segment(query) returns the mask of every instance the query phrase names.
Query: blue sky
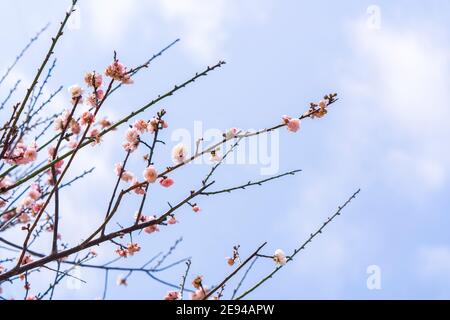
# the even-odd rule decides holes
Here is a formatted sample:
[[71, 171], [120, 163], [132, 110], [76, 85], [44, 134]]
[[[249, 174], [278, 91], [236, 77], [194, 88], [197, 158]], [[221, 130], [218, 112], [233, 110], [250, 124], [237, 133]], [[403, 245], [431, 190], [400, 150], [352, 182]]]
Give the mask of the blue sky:
[[[56, 49], [57, 68], [47, 90], [82, 82], [84, 72], [91, 69], [104, 70], [115, 49], [126, 65], [137, 65], [175, 39], [180, 38], [180, 42], [135, 78], [135, 84], [119, 91], [104, 108], [104, 114], [115, 120], [209, 65], [224, 59], [227, 65], [162, 103], [172, 130], [183, 128], [193, 131], [195, 121], [202, 121], [204, 128], [262, 128], [277, 123], [283, 114], [302, 114], [309, 103], [330, 92], [338, 92], [340, 99], [321, 121], [304, 121], [301, 131], [295, 135], [283, 130], [279, 133], [279, 172], [302, 169], [300, 174], [253, 189], [199, 200], [203, 212], [197, 216], [185, 207], [179, 214], [180, 224], [151, 235], [138, 237], [143, 252], [123, 263], [136, 266], [156, 253], [167, 249], [181, 235], [184, 239], [170, 261], [192, 256], [192, 275], [203, 274], [207, 284], [216, 284], [231, 271], [224, 259], [236, 244], [240, 244], [243, 257], [267, 240], [267, 255], [279, 247], [290, 253], [359, 187], [362, 193], [330, 227], [290, 264], [248, 298], [254, 299], [341, 298], [381, 299], [386, 298], [449, 298], [450, 262], [448, 201], [450, 158], [447, 140], [450, 134], [446, 96], [449, 85], [449, 3], [442, 1], [347, 1], [338, 3], [334, 1], [212, 0], [80, 1], [79, 26], [67, 31]], [[86, 168], [97, 167], [94, 173], [62, 195], [66, 207], [61, 224], [64, 240], [74, 244], [101, 220], [114, 178], [111, 168], [125, 156], [119, 144], [123, 134], [123, 128], [105, 139], [100, 146], [83, 151], [73, 170], [73, 176]], [[0, 3], [0, 19], [9, 32], [3, 32], [0, 68], [4, 70], [31, 36], [50, 20], [50, 28], [33, 47], [8, 78], [9, 86], [19, 79], [28, 83], [69, 1], [36, 1], [15, 0]], [[176, 186], [167, 190], [155, 190], [146, 206], [147, 215], [162, 212], [167, 208], [167, 198], [174, 202], [199, 184], [209, 165], [191, 165], [175, 174]], [[166, 287], [142, 275], [132, 275], [127, 288], [114, 286], [116, 274], [111, 274], [108, 298], [159, 299], [165, 294]], [[216, 174], [217, 187], [233, 186], [259, 177], [261, 165], [226, 165]], [[79, 290], [69, 290], [64, 283], [56, 293], [57, 299], [94, 298], [102, 295], [103, 273], [82, 270], [82, 277], [89, 282]], [[249, 287], [274, 267], [270, 261], [259, 261], [243, 287]], [[381, 290], [367, 290], [367, 268], [372, 265], [380, 266]], [[138, 197], [131, 197], [117, 218], [125, 224], [136, 211]], [[157, 156], [156, 164], [163, 167], [170, 162], [171, 135], [169, 130], [165, 138], [168, 143]], [[181, 266], [159, 275], [165, 280], [178, 283], [185, 268]], [[57, 111], [67, 106], [68, 95], [66, 89], [50, 106]], [[114, 247], [107, 245], [99, 249], [99, 263], [111, 257]], [[131, 167], [138, 173], [142, 170], [142, 163], [136, 156]], [[21, 295], [16, 287], [4, 287], [4, 292]], [[34, 280], [37, 288], [46, 284], [40, 278]], [[379, 11], [374, 23], [371, 6]], [[0, 87], [2, 97], [7, 94], [8, 86]], [[17, 235], [10, 233], [4, 236], [14, 240]], [[146, 112], [146, 118], [154, 114], [154, 109]], [[230, 293], [234, 286], [231, 282], [226, 292]]]

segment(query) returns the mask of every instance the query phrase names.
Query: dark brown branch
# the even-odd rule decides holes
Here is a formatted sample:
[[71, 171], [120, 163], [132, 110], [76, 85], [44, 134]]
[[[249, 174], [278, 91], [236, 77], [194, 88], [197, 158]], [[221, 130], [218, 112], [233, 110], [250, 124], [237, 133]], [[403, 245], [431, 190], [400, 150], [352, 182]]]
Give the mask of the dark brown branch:
[[[55, 210], [54, 217], [53, 234], [52, 249], [52, 253], [55, 253], [57, 250], [58, 235], [59, 223], [59, 188], [57, 182], [57, 174], [55, 165], [53, 165], [51, 169], [52, 175], [53, 184], [55, 185], [55, 190], [54, 194], [55, 198]], [[78, 97], [75, 102], [73, 106], [69, 116], [67, 119], [61, 132], [60, 137], [55, 147], [54, 152], [52, 156], [53, 161], [57, 156], [59, 149], [64, 138], [68, 128], [69, 128], [70, 122], [80, 101], [80, 97]]]
[[[130, 155], [130, 152], [127, 152], [127, 153], [124, 160], [122, 164], [121, 171], [118, 176], [112, 195], [109, 202], [105, 217], [105, 221], [107, 220], [111, 210], [112, 204], [114, 200], [119, 185], [124, 172], [125, 172], [125, 168]], [[105, 225], [101, 232], [102, 236], [103, 234], [104, 236], [105, 232], [106, 225]]]
[[[176, 210], [187, 203], [213, 184], [215, 182], [212, 182], [207, 185], [202, 187], [197, 191], [193, 192], [187, 197], [158, 218], [154, 220], [148, 221], [137, 225], [133, 225], [97, 238], [89, 241], [85, 241], [79, 245], [73, 247], [47, 256], [41, 259], [22, 266], [18, 266], [15, 268], [0, 275], [0, 283], [14, 276], [35, 268], [41, 267], [50, 262], [64, 258], [88, 248], [95, 246], [119, 237], [123, 237], [125, 235], [145, 228], [154, 225], [159, 225], [166, 221], [167, 217], [171, 215]], [[27, 253], [28, 249], [22, 251]], [[101, 230], [100, 228], [97, 233]]]

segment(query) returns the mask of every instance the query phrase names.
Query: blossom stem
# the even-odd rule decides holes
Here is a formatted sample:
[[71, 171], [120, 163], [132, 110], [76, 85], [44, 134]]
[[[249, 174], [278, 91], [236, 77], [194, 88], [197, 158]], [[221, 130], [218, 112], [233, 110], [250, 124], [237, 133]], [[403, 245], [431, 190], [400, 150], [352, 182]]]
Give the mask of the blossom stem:
[[[110, 199], [105, 217], [105, 221], [107, 219], [110, 213], [112, 205], [114, 199], [119, 185], [124, 172], [125, 172], [125, 168], [130, 155], [130, 152], [127, 152], [126, 156], [123, 162], [120, 173], [119, 174], [114, 188], [113, 193]], [[101, 232], [102, 236], [103, 234], [104, 236], [105, 232], [106, 225], [105, 225]]]
[[[55, 210], [54, 219], [53, 232], [52, 251], [54, 254], [57, 250], [58, 235], [59, 217], [59, 189], [57, 184], [57, 174], [55, 164], [51, 168], [53, 184], [55, 185]], [[65, 123], [59, 139], [54, 150], [54, 154], [51, 156], [53, 161], [57, 156], [58, 151], [63, 140], [64, 140], [65, 134], [70, 124], [70, 122], [79, 103], [81, 97], [78, 97], [72, 109], [70, 114]]]
[[[150, 146], [147, 145], [148, 149], [149, 149], [149, 153], [147, 161], [147, 167], [151, 165], [157, 141], [158, 141], [158, 136], [161, 124], [159, 123], [158, 123], [155, 130], [153, 138], [152, 145]], [[149, 184], [148, 183], [145, 187], [145, 192], [142, 197], [138, 212], [136, 216], [135, 224], [138, 224], [142, 215], [143, 208], [146, 200], [147, 198], [147, 193], [149, 188]], [[160, 116], [159, 119], [161, 120], [165, 113], [164, 109], [160, 112]]]

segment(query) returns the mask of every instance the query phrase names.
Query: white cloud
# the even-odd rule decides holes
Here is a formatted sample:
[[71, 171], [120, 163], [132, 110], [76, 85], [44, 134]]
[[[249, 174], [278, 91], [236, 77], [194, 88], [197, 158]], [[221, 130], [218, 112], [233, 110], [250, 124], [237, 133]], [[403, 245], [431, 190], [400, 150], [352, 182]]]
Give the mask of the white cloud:
[[220, 45], [228, 36], [226, 29], [224, 25], [230, 17], [234, 10], [234, 1], [214, 0], [174, 0], [170, 1], [157, 1], [163, 16], [169, 23], [173, 23], [177, 26], [183, 37], [189, 51], [194, 54], [199, 54], [203, 58], [208, 59], [219, 54], [218, 52]]
[[[85, 24], [85, 17], [92, 20], [91, 22], [93, 26], [92, 30], [96, 35], [96, 39], [108, 43], [117, 45], [122, 40], [122, 36], [127, 32], [129, 23], [138, 10], [139, 1], [133, 0], [129, 0], [125, 1], [121, 0], [98, 0], [94, 1], [90, 1], [86, 3], [86, 9], [83, 7], [79, 8], [81, 17], [81, 23]], [[87, 10], [87, 16], [85, 13]]]
[[236, 0], [153, 0], [144, 2], [133, 0], [99, 0], [89, 2], [89, 18], [93, 24], [93, 31], [104, 41], [117, 45], [130, 26], [132, 22], [142, 21], [141, 25], [145, 28], [138, 36], [142, 38], [154, 32], [168, 32], [183, 39], [182, 45], [188, 54], [195, 60], [204, 61], [224, 56], [224, 44], [230, 37], [230, 32], [240, 23], [260, 23], [267, 19], [268, 0], [261, 1], [251, 0], [244, 3]]
[[438, 159], [437, 159], [411, 154], [400, 149], [395, 149], [387, 152], [386, 159], [386, 164], [395, 168], [389, 178], [394, 183], [400, 180], [408, 184], [416, 186], [420, 184], [427, 189], [432, 190], [436, 190], [444, 185], [447, 173], [447, 169], [444, 163]]
[[419, 30], [401, 31], [389, 26], [384, 27], [380, 32], [374, 32], [360, 25], [355, 25], [353, 32], [354, 40], [354, 46], [364, 58], [371, 68], [372, 73], [366, 78], [372, 87], [372, 92], [376, 94], [381, 108], [395, 125], [409, 134], [422, 136], [427, 133], [420, 130], [424, 125], [443, 124], [442, 116], [450, 114], [450, 109], [442, 99], [446, 94], [450, 80], [445, 70], [449, 70], [449, 48], [445, 45], [430, 37], [431, 31], [424, 33]]
[[360, 107], [354, 124], [359, 136], [368, 137], [374, 142], [363, 147], [366, 151], [376, 145], [381, 148], [377, 156], [385, 165], [384, 177], [387, 182], [397, 184], [402, 181], [413, 181], [422, 186], [424, 190], [434, 190], [445, 185], [450, 165], [450, 154], [446, 146], [450, 131], [447, 123], [450, 116], [450, 108], [444, 99], [450, 83], [449, 71], [450, 67], [450, 48], [438, 39], [433, 37], [434, 31], [420, 26], [414, 29], [403, 30], [398, 27], [385, 23], [379, 31], [369, 30], [361, 20], [350, 26], [350, 45], [355, 53], [351, 60], [353, 65], [348, 65], [349, 72], [342, 76], [342, 89], [354, 107]]

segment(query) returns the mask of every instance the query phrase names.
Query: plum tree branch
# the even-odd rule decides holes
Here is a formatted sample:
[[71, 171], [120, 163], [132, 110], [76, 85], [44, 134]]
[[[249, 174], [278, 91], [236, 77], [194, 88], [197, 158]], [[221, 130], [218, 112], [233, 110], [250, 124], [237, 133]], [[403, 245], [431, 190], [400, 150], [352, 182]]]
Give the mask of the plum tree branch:
[[[294, 251], [287, 259], [287, 263], [293, 260], [294, 256], [298, 254], [302, 250], [304, 250], [309, 243], [317, 236], [322, 233], [322, 230], [338, 216], [341, 215], [343, 209], [360, 193], [361, 189], [359, 189], [351, 195], [343, 205], [339, 206], [337, 211], [322, 224], [322, 226], [309, 236], [307, 240], [303, 243], [296, 249]], [[278, 271], [282, 269], [285, 265], [280, 265], [256, 284], [236, 298], [236, 300], [241, 300], [256, 289], [274, 276]]]

